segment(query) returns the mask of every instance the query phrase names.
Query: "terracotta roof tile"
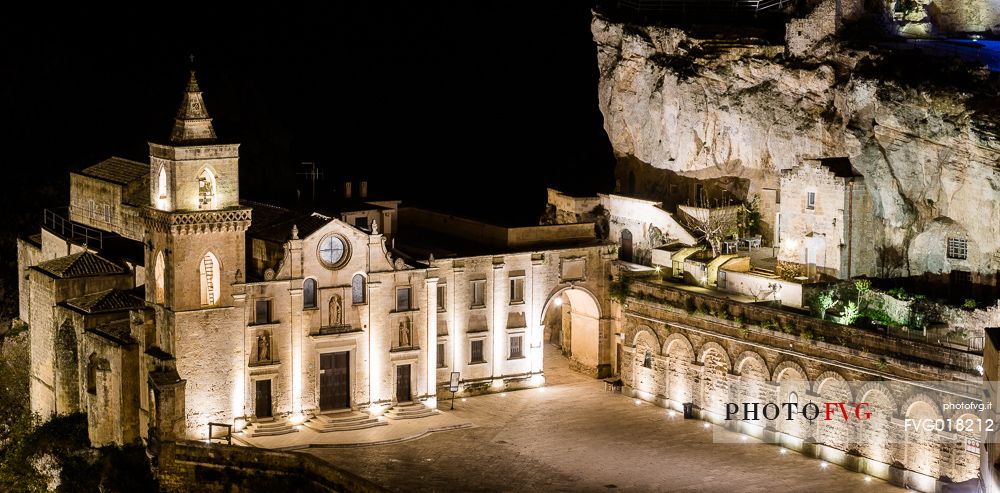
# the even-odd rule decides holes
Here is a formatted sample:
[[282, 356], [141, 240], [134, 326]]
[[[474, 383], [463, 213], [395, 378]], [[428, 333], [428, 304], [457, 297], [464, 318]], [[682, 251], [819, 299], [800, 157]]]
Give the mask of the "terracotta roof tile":
[[95, 254], [84, 251], [37, 264], [36, 268], [58, 278], [70, 278], [112, 274], [120, 274], [126, 272], [124, 268]]

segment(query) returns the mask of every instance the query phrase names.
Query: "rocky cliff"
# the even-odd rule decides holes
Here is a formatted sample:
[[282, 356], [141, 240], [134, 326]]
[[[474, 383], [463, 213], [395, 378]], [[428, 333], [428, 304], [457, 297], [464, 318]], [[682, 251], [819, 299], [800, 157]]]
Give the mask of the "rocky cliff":
[[[994, 73], [955, 61], [925, 57], [909, 52], [889, 50], [833, 34], [840, 19], [825, 19], [819, 8], [812, 18], [790, 24], [785, 45], [770, 45], [750, 39], [695, 39], [679, 29], [621, 24], [595, 14], [591, 29], [597, 45], [600, 71], [599, 102], [608, 135], [621, 161], [646, 168], [642, 176], [667, 171], [694, 178], [742, 177], [748, 179], [750, 195], [764, 188], [778, 188], [780, 171], [796, 165], [802, 158], [846, 156], [863, 176], [882, 226], [871, 244], [896, 246], [907, 256], [909, 273], [947, 272], [953, 269], [987, 273], [1000, 269], [1000, 146], [997, 136], [1000, 86]], [[965, 262], [945, 258], [947, 237], [969, 238], [969, 255]], [[638, 195], [660, 193], [638, 183]]]

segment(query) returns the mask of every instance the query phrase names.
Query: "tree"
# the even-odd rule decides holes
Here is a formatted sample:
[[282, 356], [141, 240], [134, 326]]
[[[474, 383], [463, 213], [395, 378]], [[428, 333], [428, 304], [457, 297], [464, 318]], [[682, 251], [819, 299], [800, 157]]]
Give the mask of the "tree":
[[708, 243], [712, 250], [713, 257], [718, 256], [721, 250], [721, 245], [724, 238], [738, 233], [740, 207], [733, 206], [727, 202], [719, 204], [714, 208], [709, 208], [705, 206], [708, 202], [706, 197], [701, 200], [702, 207], [682, 209], [682, 223], [699, 236], [699, 240], [703, 240]]
[[829, 290], [825, 290], [817, 294], [813, 305], [815, 310], [821, 319], [825, 319], [826, 311], [831, 308], [838, 302], [834, 290], [830, 289]]

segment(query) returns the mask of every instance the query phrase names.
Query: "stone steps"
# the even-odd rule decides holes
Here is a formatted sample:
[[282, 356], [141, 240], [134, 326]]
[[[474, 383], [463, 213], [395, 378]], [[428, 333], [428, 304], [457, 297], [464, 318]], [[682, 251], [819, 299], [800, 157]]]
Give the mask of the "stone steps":
[[298, 432], [295, 427], [283, 419], [279, 420], [259, 421], [250, 424], [242, 432], [248, 437], [276, 436]]
[[420, 403], [407, 403], [394, 406], [385, 412], [385, 418], [396, 420], [401, 419], [413, 419], [431, 416], [438, 414], [438, 411], [428, 408]]
[[377, 417], [373, 417], [365, 413], [354, 411], [347, 412], [329, 413], [312, 416], [304, 425], [315, 431], [323, 433], [338, 431], [345, 431], [365, 429], [374, 427], [388, 425], [386, 421]]

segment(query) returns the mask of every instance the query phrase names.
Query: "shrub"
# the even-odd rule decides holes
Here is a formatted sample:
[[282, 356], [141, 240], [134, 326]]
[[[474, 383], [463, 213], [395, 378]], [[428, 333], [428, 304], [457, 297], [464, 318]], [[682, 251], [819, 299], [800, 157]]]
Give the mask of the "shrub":
[[969, 310], [974, 310], [976, 309], [978, 305], [975, 299], [965, 299], [962, 305], [962, 308]]
[[733, 321], [738, 325], [742, 326], [744, 322], [744, 320], [742, 316], [740, 315], [736, 315], [733, 317]]
[[787, 334], [792, 334], [796, 331], [794, 327], [790, 322], [786, 321], [782, 321], [781, 324], [781, 331]]
[[620, 303], [624, 303], [629, 293], [629, 280], [623, 277], [618, 280], [611, 283], [609, 287], [609, 297], [614, 300]]
[[761, 321], [760, 326], [763, 328], [769, 330], [777, 330], [778, 326], [778, 324], [773, 320], [766, 320], [762, 322]]
[[739, 332], [741, 337], [744, 339], [748, 338], [748, 337], [750, 333], [751, 332], [749, 328], [743, 327], [739, 329]]
[[878, 363], [878, 369], [882, 371], [884, 371], [889, 367], [888, 362], [884, 357], [880, 357]]
[[811, 330], [807, 329], [803, 329], [800, 333], [799, 336], [802, 341], [808, 341], [813, 339], [813, 335], [814, 335]]
[[813, 301], [813, 309], [817, 316], [822, 319], [825, 319], [826, 311], [834, 306], [837, 302], [834, 290], [831, 289], [825, 290], [817, 294]]
[[858, 319], [860, 315], [860, 311], [858, 306], [852, 301], [848, 302], [843, 311], [840, 318], [840, 323], [847, 325], [851, 325]]

